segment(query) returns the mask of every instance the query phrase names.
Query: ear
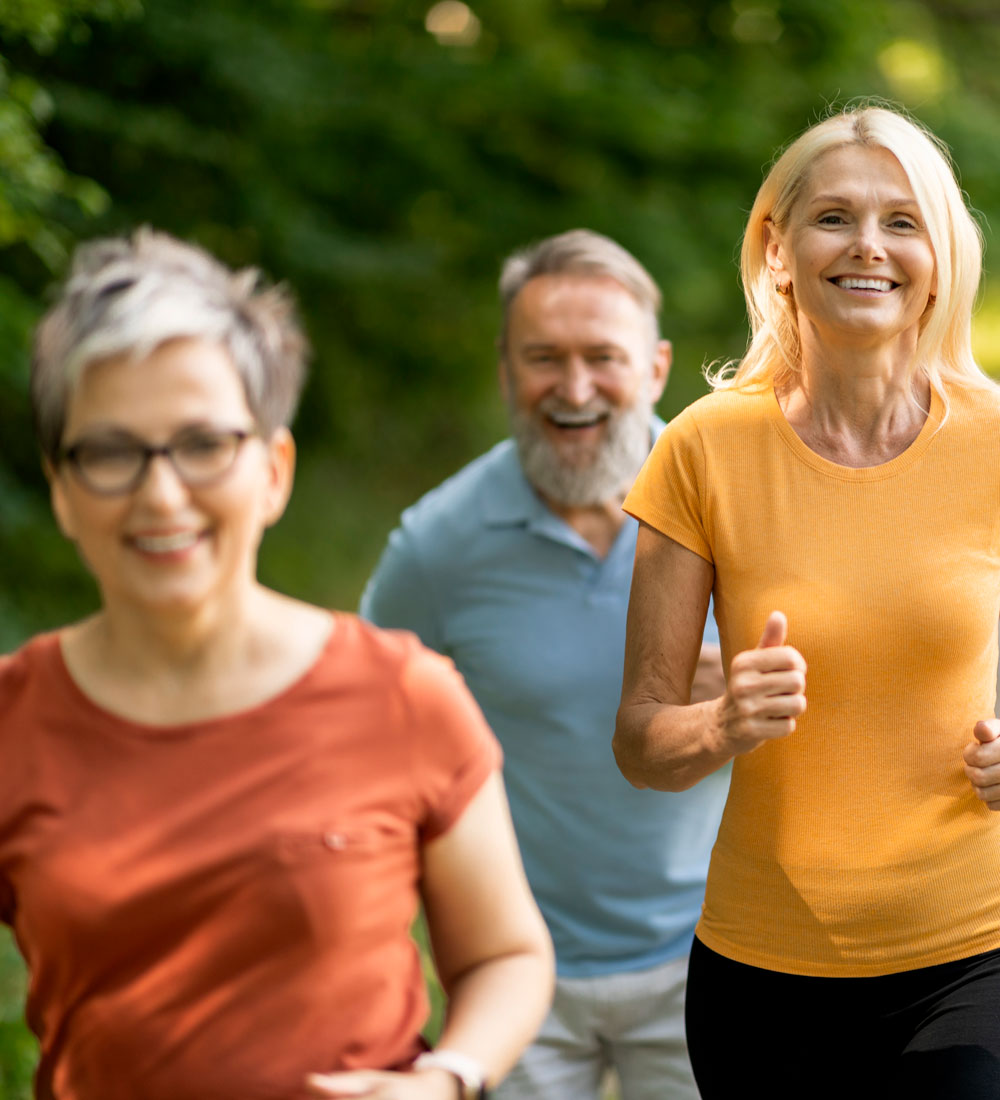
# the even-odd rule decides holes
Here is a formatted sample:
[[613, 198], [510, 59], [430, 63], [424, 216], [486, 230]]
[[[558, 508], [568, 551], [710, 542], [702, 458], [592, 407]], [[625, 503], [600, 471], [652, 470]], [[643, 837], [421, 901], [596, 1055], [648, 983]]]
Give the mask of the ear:
[[650, 389], [650, 397], [654, 404], [658, 401], [665, 388], [672, 363], [672, 345], [669, 340], [661, 339], [657, 343], [652, 366], [652, 375]]
[[75, 525], [73, 521], [72, 509], [67, 498], [64, 480], [59, 469], [53, 466], [48, 458], [43, 458], [42, 463], [44, 473], [49, 485], [51, 505], [56, 522], [62, 534], [71, 541], [75, 541]]
[[771, 220], [767, 219], [763, 225], [766, 262], [771, 275], [776, 283], [783, 282], [783, 276], [786, 270], [784, 248], [780, 232]]
[[294, 478], [296, 451], [294, 440], [290, 431], [285, 426], [277, 429], [265, 443], [267, 450], [267, 485], [264, 503], [264, 519], [267, 526], [271, 526], [279, 520], [284, 512], [291, 494]]

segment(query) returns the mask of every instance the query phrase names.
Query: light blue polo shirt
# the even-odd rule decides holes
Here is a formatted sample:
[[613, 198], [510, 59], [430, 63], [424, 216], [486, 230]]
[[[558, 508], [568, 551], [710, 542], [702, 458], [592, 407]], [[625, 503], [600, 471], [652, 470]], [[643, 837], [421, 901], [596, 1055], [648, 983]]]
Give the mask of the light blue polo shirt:
[[[591, 976], [650, 967], [688, 952], [703, 896], [708, 863], [728, 788], [728, 767], [681, 794], [634, 790], [620, 774], [610, 748], [621, 688], [626, 616], [638, 524], [628, 517], [606, 559], [543, 504], [523, 476], [514, 443], [507, 439], [405, 510], [362, 597], [361, 614], [380, 625], [414, 630], [427, 645], [453, 658], [502, 744], [505, 756], [504, 777], [528, 879], [552, 934], [561, 977]], [[705, 640], [718, 640], [714, 620], [710, 614]]]

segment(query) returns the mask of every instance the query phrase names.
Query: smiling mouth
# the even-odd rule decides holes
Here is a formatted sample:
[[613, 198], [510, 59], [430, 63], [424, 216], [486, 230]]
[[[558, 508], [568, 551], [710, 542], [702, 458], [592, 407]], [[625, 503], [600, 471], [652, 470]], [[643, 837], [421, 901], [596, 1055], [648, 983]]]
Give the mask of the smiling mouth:
[[885, 293], [889, 292], [896, 288], [899, 284], [884, 278], [842, 276], [830, 280], [834, 285], [846, 290], [867, 290]]
[[608, 417], [607, 412], [595, 413], [550, 412], [548, 416], [549, 421], [557, 427], [561, 429], [576, 430], [594, 427], [604, 422]]
[[169, 553], [185, 550], [194, 545], [199, 539], [201, 535], [197, 532], [180, 532], [175, 534], [165, 535], [155, 535], [133, 536], [131, 540], [134, 546], [141, 551], [149, 553]]

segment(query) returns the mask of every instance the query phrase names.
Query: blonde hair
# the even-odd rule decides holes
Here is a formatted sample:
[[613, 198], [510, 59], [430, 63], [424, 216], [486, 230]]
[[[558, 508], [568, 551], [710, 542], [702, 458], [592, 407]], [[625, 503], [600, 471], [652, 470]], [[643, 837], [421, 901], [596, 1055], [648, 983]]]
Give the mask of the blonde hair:
[[936, 264], [937, 296], [922, 317], [913, 372], [922, 372], [948, 405], [944, 383], [987, 388], [995, 385], [974, 361], [971, 345], [971, 316], [980, 280], [983, 248], [982, 235], [962, 196], [946, 146], [923, 126], [886, 107], [865, 105], [847, 109], [810, 127], [779, 156], [765, 178], [750, 213], [741, 249], [741, 273], [751, 327], [751, 337], [747, 352], [739, 364], [727, 364], [705, 373], [713, 388], [759, 388], [788, 383], [801, 366], [801, 352], [794, 296], [777, 294], [765, 257], [765, 223], [771, 221], [780, 232], [787, 227], [792, 209], [817, 159], [827, 152], [850, 145], [884, 149], [894, 155], [908, 178], [928, 233]]
[[171, 339], [194, 338], [220, 343], [229, 354], [244, 387], [249, 408], [264, 436], [291, 421], [303, 383], [308, 346], [289, 296], [281, 287], [260, 288], [259, 272], [250, 268], [235, 273], [204, 250], [148, 228], [140, 228], [129, 238], [100, 239], [78, 247], [61, 295], [36, 328], [30, 388], [37, 433], [44, 454], [52, 460], [61, 446], [69, 398], [90, 363], [122, 354], [140, 360]]

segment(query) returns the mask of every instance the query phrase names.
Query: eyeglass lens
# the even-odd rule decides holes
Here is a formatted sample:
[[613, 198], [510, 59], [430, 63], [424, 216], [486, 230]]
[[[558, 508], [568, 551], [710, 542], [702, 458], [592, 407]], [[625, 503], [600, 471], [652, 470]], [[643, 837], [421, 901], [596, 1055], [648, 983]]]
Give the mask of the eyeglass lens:
[[161, 454], [167, 458], [182, 481], [191, 486], [206, 485], [226, 473], [233, 464], [242, 442], [252, 433], [245, 430], [223, 430], [200, 428], [183, 430], [161, 447], [153, 447], [136, 438], [125, 435], [100, 439], [83, 439], [65, 449], [65, 456], [86, 486], [100, 493], [127, 492], [140, 484], [153, 457]]

